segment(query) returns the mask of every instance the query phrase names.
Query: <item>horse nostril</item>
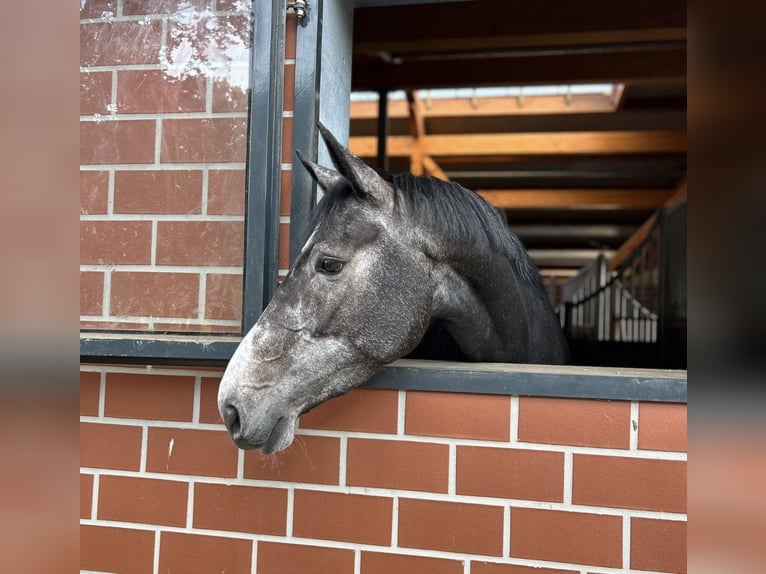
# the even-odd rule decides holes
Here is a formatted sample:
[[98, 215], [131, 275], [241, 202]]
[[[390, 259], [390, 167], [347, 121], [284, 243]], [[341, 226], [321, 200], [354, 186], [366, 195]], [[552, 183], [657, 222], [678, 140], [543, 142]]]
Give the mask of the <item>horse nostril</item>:
[[238, 437], [241, 429], [240, 416], [235, 406], [229, 404], [224, 407], [224, 423], [234, 438]]

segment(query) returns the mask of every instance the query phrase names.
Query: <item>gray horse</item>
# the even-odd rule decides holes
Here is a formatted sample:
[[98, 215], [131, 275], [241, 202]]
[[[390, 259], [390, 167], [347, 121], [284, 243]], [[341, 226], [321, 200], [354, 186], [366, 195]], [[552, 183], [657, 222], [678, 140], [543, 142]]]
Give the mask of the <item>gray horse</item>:
[[542, 286], [539, 274], [516, 236], [509, 232], [501, 214], [474, 193], [456, 184], [407, 174], [387, 176], [378, 173], [344, 147], [321, 125], [320, 130], [337, 171], [314, 164], [298, 153], [300, 160], [326, 193], [316, 207], [309, 236], [287, 276], [257, 323], [239, 344], [223, 376], [218, 397], [219, 411], [236, 445], [243, 449], [260, 449], [267, 454], [285, 449], [292, 443], [298, 416], [324, 401], [347, 392], [369, 379], [382, 366], [419, 349], [427, 356], [435, 346], [430, 333], [448, 334], [463, 360], [490, 362], [565, 363], [568, 345]]

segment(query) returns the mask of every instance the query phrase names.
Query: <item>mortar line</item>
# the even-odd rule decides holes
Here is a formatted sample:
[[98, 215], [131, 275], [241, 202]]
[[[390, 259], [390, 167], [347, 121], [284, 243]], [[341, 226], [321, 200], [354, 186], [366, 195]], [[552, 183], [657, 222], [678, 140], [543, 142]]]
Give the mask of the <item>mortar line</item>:
[[630, 564], [631, 560], [630, 553], [631, 523], [631, 519], [629, 515], [626, 515], [622, 517], [623, 524], [622, 525], [622, 561], [623, 569], [627, 571], [630, 569]]
[[201, 272], [199, 275], [198, 304], [197, 315], [197, 320], [204, 321], [207, 283], [207, 272]]
[[632, 401], [630, 409], [630, 439], [629, 450], [634, 451], [638, 450], [638, 435], [640, 426], [639, 415], [639, 403], [636, 401]]
[[456, 449], [457, 447], [455, 443], [450, 443], [448, 447], [448, 495], [456, 495], [456, 476], [457, 472], [456, 467]]
[[161, 537], [161, 533], [158, 528], [155, 532], [155, 538], [153, 562], [153, 574], [159, 574], [159, 565], [160, 551]]
[[101, 371], [99, 381], [99, 394], [98, 413], [98, 417], [104, 418], [105, 414], [105, 402], [106, 380], [106, 370]]
[[393, 497], [392, 504], [392, 515], [391, 538], [391, 548], [398, 548], [398, 532], [399, 510], [399, 495]]
[[397, 417], [397, 436], [403, 436], [405, 431], [406, 397], [406, 391], [402, 390], [398, 390]]
[[518, 442], [519, 416], [519, 396], [511, 396], [510, 426], [510, 442]]
[[511, 508], [510, 504], [503, 506], [503, 545], [502, 554], [504, 558], [510, 558], [511, 518]]
[[92, 499], [91, 502], [91, 516], [94, 520], [98, 520], [98, 502], [100, 486], [100, 473], [94, 473], [93, 476]]
[[563, 477], [564, 481], [563, 488], [563, 498], [562, 502], [565, 504], [572, 505], [573, 479], [573, 459], [574, 455], [571, 450], [564, 451], [564, 462]]
[[195, 376], [194, 387], [193, 404], [192, 423], [200, 423], [201, 396], [201, 382], [202, 376], [200, 375]]
[[140, 459], [139, 472], [143, 474], [146, 472], [147, 461], [148, 439], [148, 423], [141, 426], [142, 430], [141, 447]]
[[188, 488], [187, 507], [187, 516], [186, 527], [189, 529], [193, 529], [193, 515], [194, 503], [195, 485], [195, 481], [193, 480], [189, 482]]
[[340, 437], [339, 454], [339, 480], [338, 484], [341, 488], [346, 486], [347, 463], [348, 443], [348, 437], [344, 436]]
[[290, 539], [293, 535], [294, 505], [294, 500], [295, 486], [289, 486], [287, 490], [286, 515], [286, 537]]

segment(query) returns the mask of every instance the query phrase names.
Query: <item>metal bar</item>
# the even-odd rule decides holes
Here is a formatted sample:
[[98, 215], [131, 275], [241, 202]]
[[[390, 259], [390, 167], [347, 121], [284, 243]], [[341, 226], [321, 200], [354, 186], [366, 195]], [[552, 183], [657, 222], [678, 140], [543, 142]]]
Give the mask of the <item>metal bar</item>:
[[243, 331], [247, 332], [255, 323], [276, 289], [278, 277], [279, 199], [281, 174], [285, 23], [285, 0], [272, 0], [270, 4], [253, 2], [253, 46], [251, 53], [250, 99], [248, 137], [245, 260], [243, 299]]
[[621, 400], [681, 403], [687, 402], [687, 375], [684, 370], [671, 373], [649, 369], [626, 369], [630, 374], [620, 374], [612, 369], [587, 367], [588, 373], [581, 367], [542, 367], [538, 369], [515, 365], [479, 365], [444, 363], [402, 360], [385, 367], [364, 384], [365, 388], [456, 392], [482, 394]]
[[240, 336], [223, 337], [193, 336], [173, 336], [142, 333], [129, 334], [83, 333], [80, 338], [80, 363], [150, 364], [155, 365], [165, 364], [211, 366], [224, 366], [229, 359], [240, 341]]
[[388, 102], [388, 91], [382, 90], [378, 92], [378, 96], [377, 139], [378, 137], [377, 158], [376, 163], [377, 167], [388, 172], [388, 161], [386, 145], [389, 133]]
[[[295, 74], [295, 94], [293, 124], [293, 137], [294, 147], [316, 163], [318, 159], [319, 92], [321, 83], [321, 61], [323, 0], [312, 0], [310, 9], [299, 25], [297, 32]], [[292, 264], [299, 255], [307, 233], [312, 210], [317, 198], [317, 188], [316, 183], [299, 163], [294, 162], [292, 174], [290, 221], [290, 263]]]

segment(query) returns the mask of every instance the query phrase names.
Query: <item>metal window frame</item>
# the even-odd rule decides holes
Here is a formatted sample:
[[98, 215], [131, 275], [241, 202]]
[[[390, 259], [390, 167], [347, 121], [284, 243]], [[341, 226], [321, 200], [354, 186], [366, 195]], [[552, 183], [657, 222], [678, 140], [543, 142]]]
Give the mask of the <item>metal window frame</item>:
[[240, 333], [212, 336], [204, 333], [172, 334], [132, 331], [106, 331], [83, 329], [80, 333], [80, 362], [85, 363], [119, 363], [223, 365], [230, 358], [242, 335], [252, 327], [271, 298], [278, 284], [279, 198], [281, 170], [283, 80], [285, 59], [285, 0], [271, 0], [271, 2], [253, 2], [251, 9], [251, 35], [252, 39], [246, 179], [247, 183], [243, 280], [242, 327]]

